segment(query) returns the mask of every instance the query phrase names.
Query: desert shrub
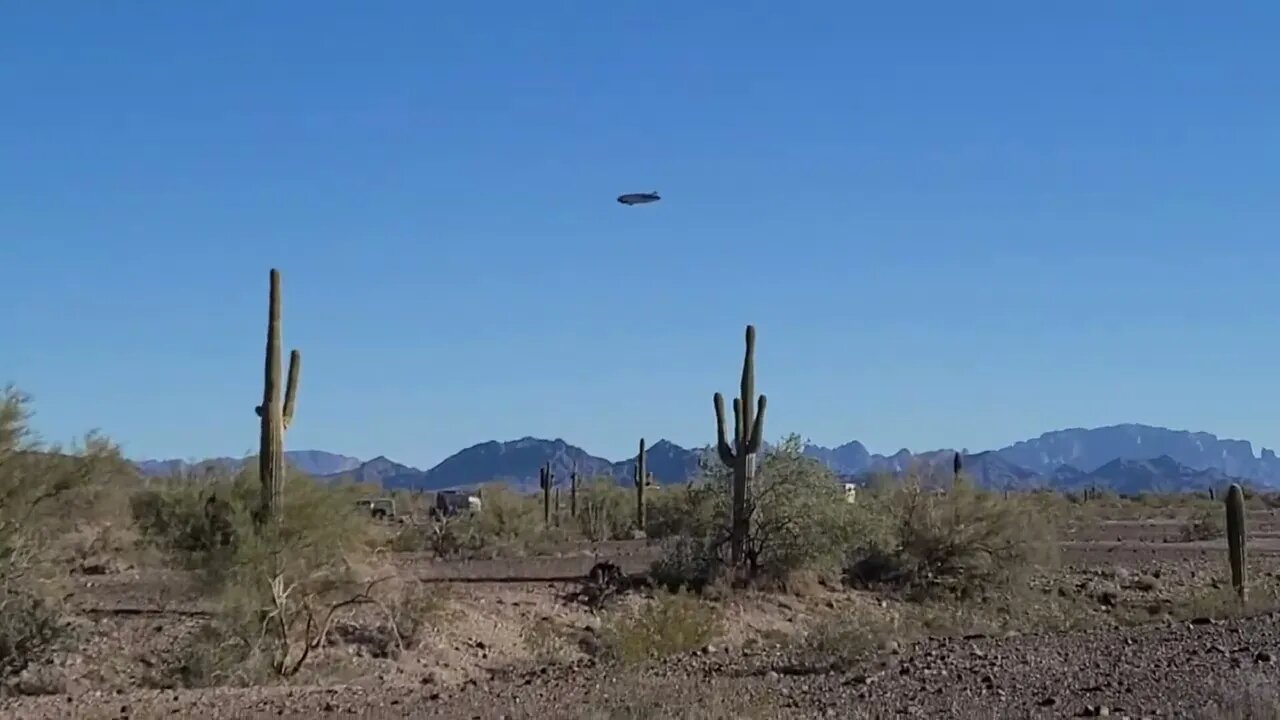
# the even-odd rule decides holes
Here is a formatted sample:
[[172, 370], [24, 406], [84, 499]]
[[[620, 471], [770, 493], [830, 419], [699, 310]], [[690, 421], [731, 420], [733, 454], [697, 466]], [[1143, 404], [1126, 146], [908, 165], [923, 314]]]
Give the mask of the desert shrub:
[[698, 592], [720, 579], [724, 566], [717, 548], [713, 546], [703, 537], [681, 535], [664, 541], [663, 550], [658, 559], [654, 561], [649, 570], [649, 578], [655, 584], [671, 591], [686, 589]]
[[251, 679], [263, 672], [292, 676], [312, 653], [323, 645], [342, 609], [383, 603], [376, 590], [381, 579], [359, 569], [370, 565], [376, 540], [374, 525], [354, 504], [364, 492], [360, 487], [323, 485], [305, 476], [291, 473], [287, 478], [281, 519], [255, 526], [253, 516], [259, 501], [257, 467], [248, 462], [234, 476], [214, 479], [198, 484], [173, 484], [137, 494], [132, 505], [142, 536], [164, 550], [175, 564], [198, 568], [206, 593], [217, 600], [217, 612], [208, 629], [193, 637], [178, 675], [183, 683], [224, 682], [234, 672]]
[[717, 523], [718, 519], [713, 516], [716, 509], [712, 494], [706, 490], [705, 485], [690, 484], [664, 487], [647, 498], [646, 521], [646, 536], [652, 538], [675, 538], [706, 535]]
[[485, 548], [485, 539], [479, 534], [477, 519], [467, 513], [452, 516], [430, 517], [426, 522], [401, 524], [388, 541], [388, 548], [396, 552], [428, 552], [438, 559], [472, 558], [481, 555]]
[[857, 584], [897, 585], [919, 596], [945, 595], [966, 598], [1007, 589], [1022, 582], [1033, 568], [1052, 559], [1055, 546], [1053, 528], [1028, 509], [1026, 501], [1012, 496], [1007, 500], [962, 481], [944, 492], [925, 489], [910, 477], [899, 486], [860, 498], [865, 522], [876, 516], [880, 531], [861, 535], [850, 548], [846, 577]]
[[15, 677], [32, 665], [46, 660], [57, 651], [67, 646], [71, 636], [63, 617], [52, 601], [31, 590], [7, 581], [0, 589], [0, 608], [4, 609], [0, 616], [0, 680], [8, 680]]
[[[846, 502], [843, 490], [830, 471], [815, 460], [803, 455], [801, 438], [793, 434], [768, 452], [760, 464], [746, 505], [749, 519], [746, 558], [751, 579], [783, 582], [790, 574], [799, 571], [823, 573], [838, 571], [847, 545], [850, 520], [857, 506]], [[708, 581], [707, 573], [720, 565], [729, 537], [731, 494], [731, 471], [716, 460], [702, 461], [700, 477], [684, 498], [687, 513], [676, 540], [668, 544], [668, 555], [657, 562], [653, 570], [669, 584], [678, 579], [674, 574], [683, 567], [693, 571], [684, 584], [695, 587]]]
[[[507, 556], [518, 557], [539, 553], [570, 538], [574, 531], [570, 528], [544, 525], [542, 494], [523, 495], [502, 484], [492, 484], [482, 488], [483, 504], [479, 513], [454, 519], [454, 536], [468, 556], [482, 555], [489, 557]], [[560, 518], [562, 522], [567, 519], [567, 512]]]
[[836, 669], [846, 669], [876, 650], [889, 647], [891, 643], [906, 641], [910, 636], [900, 619], [884, 613], [866, 612], [853, 614], [846, 612], [828, 611], [821, 612], [809, 621], [804, 631], [797, 640], [801, 665], [795, 668], [818, 671]]
[[[244, 525], [237, 529], [237, 541], [224, 569], [210, 573], [219, 579], [222, 622], [227, 636], [235, 638], [250, 657], [264, 659], [276, 674], [289, 675], [297, 671], [311, 651], [321, 645], [335, 610], [353, 603], [375, 602], [371, 586], [359, 591], [354, 587], [371, 582], [355, 569], [369, 558], [370, 523], [353, 510], [351, 498], [303, 478], [291, 478], [286, 488], [284, 512], [279, 522], [267, 522], [257, 529]], [[250, 514], [243, 509], [234, 515], [242, 521]]]
[[571, 629], [557, 624], [551, 617], [544, 617], [522, 626], [520, 634], [522, 646], [533, 663], [539, 666], [558, 664], [571, 658], [570, 651], [572, 636]]
[[[248, 686], [269, 682], [272, 678], [297, 672], [308, 657], [333, 644], [360, 645], [373, 657], [397, 657], [401, 651], [414, 649], [448, 612], [442, 595], [419, 584], [386, 574], [385, 579], [362, 585], [330, 588], [324, 593], [311, 595], [284, 621], [293, 634], [283, 640], [275, 616], [276, 608], [260, 608], [258, 604], [271, 600], [252, 600], [256, 587], [229, 587], [221, 597], [223, 603], [214, 618], [185, 636], [143, 682], [157, 688], [187, 687]], [[372, 608], [373, 612], [358, 616], [356, 610]], [[351, 569], [351, 578], [362, 574]], [[262, 639], [255, 636], [256, 631], [266, 635]]]
[[1185, 542], [1209, 540], [1225, 537], [1225, 511], [1215, 505], [1214, 507], [1202, 507], [1196, 510], [1185, 522], [1181, 530], [1181, 539]]
[[242, 478], [223, 478], [207, 482], [180, 480], [159, 483], [154, 487], [142, 489], [130, 497], [130, 514], [141, 540], [170, 554], [187, 566], [205, 565], [214, 555], [224, 556], [233, 551], [238, 531], [248, 525], [248, 514], [256, 501], [256, 491]]
[[[544, 523], [541, 494], [523, 495], [500, 483], [482, 488], [483, 505], [479, 513], [465, 513], [445, 518], [434, 518], [428, 523], [403, 525], [390, 541], [390, 548], [399, 551], [427, 551], [439, 558], [520, 557], [542, 553], [577, 537], [577, 529], [571, 522], [566, 509], [553, 517], [553, 525], [549, 529]], [[579, 491], [579, 521], [584, 514], [589, 492]]]
[[42, 445], [29, 430], [30, 398], [11, 386], [0, 390], [0, 609], [0, 681], [7, 681], [34, 663], [44, 661], [72, 638], [52, 595], [65, 574], [60, 567], [48, 561], [52, 542], [73, 527], [77, 512], [90, 505], [93, 497], [131, 474], [115, 446], [95, 433], [87, 436], [82, 446], [67, 451]]
[[660, 593], [653, 600], [632, 611], [619, 611], [606, 619], [601, 630], [601, 646], [607, 659], [625, 665], [641, 664], [673, 655], [701, 649], [718, 636], [722, 628], [721, 612], [717, 607], [692, 595], [677, 593]]
[[[208, 575], [217, 575], [240, 560], [241, 546], [254, 535], [253, 516], [260, 501], [260, 487], [256, 465], [248, 461], [232, 473], [210, 473], [198, 481], [178, 479], [160, 482], [134, 493], [130, 500], [132, 518], [141, 540], [163, 551], [179, 566], [198, 569]], [[303, 474], [290, 471], [286, 481], [288, 492], [285, 499], [285, 526], [295, 539], [310, 531], [334, 537], [340, 534], [348, 544], [372, 545], [375, 541], [374, 525], [355, 506], [356, 500], [367, 494], [366, 489], [351, 485], [324, 485]]]
[[635, 522], [634, 487], [630, 491], [610, 478], [597, 478], [579, 490], [578, 507], [578, 531], [588, 540], [596, 542], [630, 538]]
[[502, 484], [490, 484], [482, 489], [483, 502], [481, 511], [476, 519], [478, 528], [487, 541], [512, 544], [524, 542], [540, 533], [542, 529], [541, 508], [537, 498], [519, 494]]

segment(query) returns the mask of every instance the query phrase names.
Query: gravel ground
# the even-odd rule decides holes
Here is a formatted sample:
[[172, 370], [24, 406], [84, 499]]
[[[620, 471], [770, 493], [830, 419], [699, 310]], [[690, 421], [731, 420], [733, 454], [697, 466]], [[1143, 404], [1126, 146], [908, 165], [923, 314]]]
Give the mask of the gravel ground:
[[1228, 622], [1172, 622], [1132, 629], [1068, 634], [928, 639], [886, 652], [841, 672], [800, 673], [793, 657], [712, 650], [674, 660], [657, 669], [624, 672], [598, 666], [569, 666], [522, 674], [495, 674], [491, 679], [449, 688], [430, 686], [226, 689], [206, 691], [143, 691], [13, 699], [0, 707], [3, 717], [31, 719], [182, 716], [215, 718], [335, 716], [473, 718], [876, 718], [885, 717], [962, 718], [1155, 717], [1253, 717], [1206, 711], [1216, 702], [1265, 691], [1279, 683], [1280, 623], [1270, 614]]

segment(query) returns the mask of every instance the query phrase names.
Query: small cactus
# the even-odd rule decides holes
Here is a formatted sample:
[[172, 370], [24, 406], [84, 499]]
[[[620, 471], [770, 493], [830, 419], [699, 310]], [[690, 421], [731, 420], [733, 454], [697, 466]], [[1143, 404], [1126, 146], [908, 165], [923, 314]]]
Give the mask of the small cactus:
[[279, 519], [283, 504], [283, 489], [286, 473], [284, 454], [284, 436], [293, 419], [300, 368], [300, 352], [296, 349], [291, 352], [282, 401], [281, 396], [282, 344], [281, 315], [281, 278], [278, 269], [270, 269], [269, 307], [263, 397], [262, 404], [255, 407], [255, 413], [260, 419], [259, 469], [261, 488], [260, 505], [255, 517], [260, 525], [271, 519]]
[[645, 486], [652, 476], [647, 473], [646, 448], [645, 441], [642, 437], [639, 442], [639, 451], [633, 474], [633, 482], [636, 488], [636, 515], [637, 531], [642, 532], [646, 530], [646, 523]]
[[543, 493], [544, 515], [544, 527], [551, 527], [551, 493], [554, 483], [554, 475], [549, 461], [539, 471], [539, 484]]
[[1225, 501], [1226, 511], [1226, 528], [1232, 584], [1242, 603], [1247, 597], [1246, 539], [1245, 510], [1243, 491], [1239, 484], [1232, 483], [1228, 489]]

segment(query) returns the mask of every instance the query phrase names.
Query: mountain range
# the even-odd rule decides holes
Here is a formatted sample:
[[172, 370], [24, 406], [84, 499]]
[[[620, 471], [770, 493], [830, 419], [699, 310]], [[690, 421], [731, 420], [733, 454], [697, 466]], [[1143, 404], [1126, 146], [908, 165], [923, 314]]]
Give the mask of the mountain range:
[[[1197, 491], [1237, 482], [1280, 489], [1280, 461], [1273, 450], [1263, 448], [1257, 457], [1248, 441], [1219, 438], [1212, 434], [1133, 424], [1092, 428], [1076, 428], [1054, 431], [998, 449], [974, 453], [961, 450], [965, 472], [982, 486], [998, 489], [1052, 488], [1071, 491], [1091, 487], [1129, 494], [1145, 491]], [[319, 450], [287, 451], [287, 461], [299, 470], [320, 478], [376, 484], [388, 489], [440, 490], [500, 481], [526, 491], [538, 487], [538, 469], [549, 462], [558, 479], [565, 480], [575, 467], [583, 477], [607, 476], [623, 483], [631, 482], [635, 458], [610, 461], [560, 439], [549, 440], [527, 437], [507, 442], [489, 441], [462, 450], [424, 471], [380, 456], [367, 461]], [[831, 448], [806, 443], [804, 452], [844, 478], [863, 479], [874, 474], [898, 474], [913, 468], [929, 477], [949, 480], [954, 449], [941, 449], [917, 453], [904, 448], [891, 455], [873, 454], [857, 440]], [[700, 449], [687, 449], [663, 439], [648, 448], [648, 468], [660, 484], [683, 483], [696, 472]], [[233, 469], [249, 459], [214, 458], [195, 462], [176, 460], [145, 460], [134, 463], [144, 475], [196, 477], [208, 471]]]

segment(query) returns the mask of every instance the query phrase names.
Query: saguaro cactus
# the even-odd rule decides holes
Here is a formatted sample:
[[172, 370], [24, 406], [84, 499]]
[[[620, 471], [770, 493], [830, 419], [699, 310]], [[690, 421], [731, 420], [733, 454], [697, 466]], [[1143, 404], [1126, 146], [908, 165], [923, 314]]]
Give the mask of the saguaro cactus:
[[955, 451], [953, 459], [953, 489], [959, 485], [961, 473], [963, 469], [963, 463], [961, 454]]
[[544, 510], [544, 526], [550, 527], [551, 523], [551, 492], [554, 482], [554, 475], [549, 461], [539, 470], [540, 486], [543, 492]]
[[636, 519], [638, 532], [644, 532], [646, 528], [645, 486], [649, 479], [647, 470], [645, 439], [641, 438], [639, 442], [639, 452], [633, 474], [633, 481], [636, 488]]
[[577, 463], [575, 462], [572, 469], [570, 477], [570, 510], [572, 519], [577, 517], [577, 497], [579, 481], [579, 475], [577, 469]]
[[296, 349], [291, 352], [283, 399], [281, 401], [282, 341], [281, 318], [281, 281], [278, 269], [270, 269], [269, 309], [264, 379], [263, 403], [254, 409], [261, 421], [259, 463], [261, 490], [260, 506], [257, 518], [260, 525], [270, 519], [278, 519], [282, 510], [283, 491], [286, 469], [284, 458], [284, 435], [293, 418], [300, 367], [300, 352]]
[[1226, 530], [1228, 543], [1230, 567], [1233, 587], [1242, 602], [1247, 598], [1247, 578], [1245, 561], [1246, 557], [1246, 537], [1245, 514], [1243, 491], [1239, 484], [1232, 483], [1229, 488], [1225, 499], [1226, 513]]
[[749, 518], [747, 512], [747, 492], [755, 476], [757, 455], [760, 449], [767, 400], [765, 395], [759, 395], [757, 406], [753, 413], [755, 327], [747, 325], [745, 337], [746, 344], [739, 397], [732, 400], [735, 424], [733, 446], [727, 441], [723, 397], [718, 391], [713, 398], [717, 424], [717, 449], [720, 460], [733, 471], [731, 514], [731, 563], [736, 568], [740, 567], [745, 558], [747, 536], [749, 531]]

